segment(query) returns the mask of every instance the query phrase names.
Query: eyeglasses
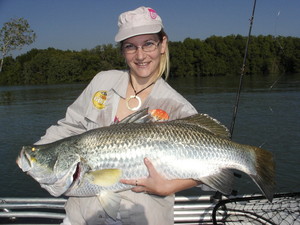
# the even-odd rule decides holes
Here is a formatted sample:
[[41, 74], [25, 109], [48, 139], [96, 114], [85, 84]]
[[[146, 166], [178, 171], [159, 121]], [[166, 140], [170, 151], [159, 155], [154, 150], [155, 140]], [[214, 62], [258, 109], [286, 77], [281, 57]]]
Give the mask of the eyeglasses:
[[144, 45], [138, 46], [137, 46], [133, 44], [129, 43], [125, 43], [122, 47], [122, 49], [123, 53], [128, 54], [132, 54], [136, 53], [138, 48], [140, 48], [145, 52], [151, 52], [155, 50], [156, 50], [160, 43], [160, 42], [157, 43], [153, 41], [148, 41], [143, 44]]

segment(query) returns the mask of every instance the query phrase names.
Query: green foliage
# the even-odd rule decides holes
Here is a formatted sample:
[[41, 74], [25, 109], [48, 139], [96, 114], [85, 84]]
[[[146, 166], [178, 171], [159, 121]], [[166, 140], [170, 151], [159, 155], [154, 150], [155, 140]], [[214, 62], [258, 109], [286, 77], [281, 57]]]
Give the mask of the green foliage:
[[[79, 52], [75, 51], [64, 51], [52, 48], [49, 48], [45, 50], [41, 50], [33, 49], [25, 54], [18, 56], [15, 60], [10, 57], [6, 57], [11, 60], [6, 60], [3, 75], [0, 79], [0, 84], [4, 85], [23, 84], [48, 84], [63, 83], [86, 82], [92, 79], [95, 74], [103, 70], [116, 69], [125, 69], [125, 63], [118, 49], [110, 45], [106, 45], [104, 46], [98, 46], [91, 50], [83, 50]], [[11, 64], [18, 65], [18, 72]]]
[[[33, 49], [25, 54], [19, 56], [14, 59], [11, 57], [6, 57], [3, 73], [0, 77], [0, 84], [7, 85], [68, 83], [75, 82], [89, 82], [95, 74], [103, 70], [118, 69], [126, 69], [127, 67], [118, 45], [114, 46], [109, 44], [107, 45], [100, 45], [90, 50], [74, 51], [64, 51], [52, 48], [43, 50]], [[201, 76], [217, 76], [221, 75], [230, 77], [240, 75], [245, 49], [246, 42], [247, 38], [240, 35], [232, 35], [224, 37], [212, 36], [204, 40], [187, 38], [182, 42], [169, 42], [171, 67], [170, 70], [170, 77]], [[245, 70], [245, 74], [267, 76], [271, 74], [288, 73], [300, 73], [300, 38], [292, 37], [275, 37], [270, 36], [252, 36], [250, 42], [247, 60]]]
[[21, 49], [24, 45], [28, 45], [34, 42], [36, 37], [35, 33], [30, 28], [29, 24], [27, 20], [23, 18], [14, 18], [16, 19], [12, 19], [8, 22], [4, 23], [4, 24], [0, 31], [0, 52], [2, 52], [2, 55], [0, 67], [0, 71], [1, 73], [4, 61], [4, 57], [8, 55], [9, 52], [17, 49]]
[[[171, 77], [180, 76], [216, 76], [221, 75], [232, 76], [239, 75], [241, 70], [247, 38], [240, 35], [231, 35], [224, 37], [212, 36], [202, 41], [198, 39], [187, 38], [182, 42], [170, 42], [171, 72]], [[300, 73], [299, 66], [300, 56], [300, 38], [292, 37], [274, 37], [270, 35], [266, 36], [252, 36], [250, 42], [246, 64], [245, 74], [254, 75], [264, 75], [284, 73]]]

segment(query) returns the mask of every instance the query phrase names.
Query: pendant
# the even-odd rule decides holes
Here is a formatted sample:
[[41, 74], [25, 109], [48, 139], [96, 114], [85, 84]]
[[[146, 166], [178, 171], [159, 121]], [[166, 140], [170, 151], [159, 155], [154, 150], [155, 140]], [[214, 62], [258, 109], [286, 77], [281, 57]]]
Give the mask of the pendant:
[[[126, 105], [128, 109], [132, 111], [136, 111], [141, 107], [142, 103], [141, 98], [135, 95], [134, 95], [130, 96], [130, 97], [126, 99]], [[130, 107], [129, 104], [130, 100], [133, 100], [131, 99], [136, 99], [138, 101], [138, 105], [135, 107]]]

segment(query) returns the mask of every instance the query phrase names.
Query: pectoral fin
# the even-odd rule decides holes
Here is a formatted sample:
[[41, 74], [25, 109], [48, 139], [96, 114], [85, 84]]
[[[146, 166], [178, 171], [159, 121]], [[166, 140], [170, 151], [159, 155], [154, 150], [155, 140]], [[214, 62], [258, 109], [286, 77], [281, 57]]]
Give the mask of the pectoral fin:
[[118, 182], [119, 181], [122, 174], [122, 171], [119, 169], [102, 169], [104, 170], [100, 170], [92, 171], [87, 174], [91, 181], [93, 183], [100, 186], [110, 186]]

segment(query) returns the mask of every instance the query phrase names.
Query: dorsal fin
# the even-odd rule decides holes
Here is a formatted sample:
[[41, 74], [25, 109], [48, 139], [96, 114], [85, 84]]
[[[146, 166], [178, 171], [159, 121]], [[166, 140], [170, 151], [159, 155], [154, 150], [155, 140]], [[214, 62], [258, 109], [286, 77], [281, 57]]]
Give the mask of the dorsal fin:
[[223, 138], [229, 139], [230, 137], [230, 133], [226, 126], [222, 124], [217, 120], [213, 118], [206, 114], [195, 114], [195, 115], [184, 118], [175, 121], [180, 122], [187, 123], [192, 125], [196, 125], [200, 127], [213, 134]]
[[[229, 139], [230, 137], [230, 133], [226, 126], [225, 126], [215, 119], [206, 114], [195, 114], [195, 115], [180, 119], [172, 121], [173, 122], [181, 123], [185, 123], [193, 125], [196, 125], [213, 134], [223, 138]], [[153, 122], [153, 117], [148, 112], [148, 108], [147, 108], [140, 110], [129, 115], [119, 122], [114, 123], [122, 124], [135, 123], [144, 123]]]

